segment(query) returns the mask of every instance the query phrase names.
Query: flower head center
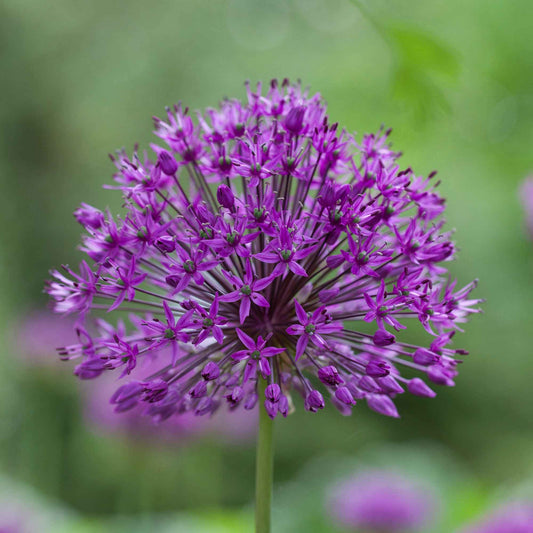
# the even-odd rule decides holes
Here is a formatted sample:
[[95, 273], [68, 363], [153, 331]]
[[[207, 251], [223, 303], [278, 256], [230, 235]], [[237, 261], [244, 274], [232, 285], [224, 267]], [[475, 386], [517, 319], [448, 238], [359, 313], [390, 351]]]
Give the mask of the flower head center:
[[282, 250], [279, 252], [282, 260], [286, 262], [290, 260], [293, 254], [292, 250]]
[[229, 245], [233, 246], [237, 244], [238, 244], [238, 236], [239, 236], [237, 232], [231, 232], [233, 233], [228, 233], [226, 236], [226, 240]]
[[183, 264], [183, 268], [188, 274], [195, 272], [196, 268], [195, 263], [191, 260], [186, 260]]
[[363, 252], [360, 252], [357, 256], [357, 261], [358, 263], [363, 265], [367, 263], [368, 263], [369, 259], [367, 255]]
[[199, 234], [202, 239], [208, 239], [212, 238], [213, 234], [213, 230], [209, 227], [206, 226], [201, 230]]
[[167, 328], [164, 332], [164, 338], [169, 339], [174, 339], [175, 337], [175, 333], [171, 328]]
[[265, 210], [262, 208], [254, 208], [253, 213], [253, 215], [256, 220], [257, 221], [261, 221], [264, 217]]

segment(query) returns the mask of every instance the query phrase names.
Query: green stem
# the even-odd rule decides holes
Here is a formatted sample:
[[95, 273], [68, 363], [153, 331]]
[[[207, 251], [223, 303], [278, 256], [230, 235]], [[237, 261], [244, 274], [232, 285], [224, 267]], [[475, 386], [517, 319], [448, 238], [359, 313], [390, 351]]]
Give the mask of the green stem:
[[263, 405], [267, 381], [259, 378], [258, 388], [259, 402], [259, 425], [257, 442], [256, 463], [256, 495], [255, 518], [255, 533], [270, 533], [271, 529], [271, 508], [273, 473], [273, 422], [268, 415]]

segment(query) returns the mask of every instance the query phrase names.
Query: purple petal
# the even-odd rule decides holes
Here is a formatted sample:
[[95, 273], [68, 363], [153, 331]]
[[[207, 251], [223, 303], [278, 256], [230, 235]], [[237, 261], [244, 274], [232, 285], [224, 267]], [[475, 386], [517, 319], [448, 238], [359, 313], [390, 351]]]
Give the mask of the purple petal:
[[270, 307], [270, 305], [266, 298], [261, 295], [257, 293], [252, 293], [250, 297], [255, 304], [261, 307]]
[[251, 308], [250, 298], [245, 297], [241, 301], [239, 312], [239, 317], [241, 325], [245, 323], [244, 322], [249, 315], [250, 313], [250, 306]]
[[271, 357], [275, 355], [279, 354], [285, 351], [285, 348], [269, 347], [262, 349], [261, 355], [264, 357]]
[[259, 368], [262, 375], [264, 379], [271, 375], [271, 368], [268, 359], [261, 357], [259, 361]]
[[307, 277], [308, 275], [304, 268], [300, 266], [297, 262], [291, 260], [288, 264], [290, 270], [295, 274], [300, 276]]
[[304, 331], [304, 326], [300, 325], [293, 324], [286, 329], [286, 332], [291, 335], [301, 335]]
[[294, 301], [295, 305], [295, 309], [297, 317], [300, 323], [304, 325], [308, 323], [308, 317], [306, 312], [299, 302], [296, 300]]
[[255, 375], [257, 367], [257, 363], [254, 359], [249, 359], [248, 363], [247, 363], [244, 371], [243, 380], [245, 383], [249, 380], [252, 375]]
[[236, 328], [236, 332], [239, 338], [244, 345], [250, 350], [255, 350], [256, 348], [256, 342], [239, 328]]
[[307, 346], [309, 341], [309, 337], [306, 335], [304, 335], [299, 338], [297, 342], [296, 349], [295, 361], [299, 361], [298, 360], [304, 352]]

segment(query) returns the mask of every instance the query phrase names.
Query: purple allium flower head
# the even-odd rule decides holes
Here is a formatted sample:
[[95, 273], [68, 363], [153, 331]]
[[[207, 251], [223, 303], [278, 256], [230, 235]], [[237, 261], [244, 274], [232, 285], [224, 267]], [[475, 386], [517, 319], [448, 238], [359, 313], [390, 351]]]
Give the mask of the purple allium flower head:
[[[445, 262], [452, 260], [455, 249], [443, 227], [444, 200], [437, 195], [434, 173], [425, 179], [398, 164], [399, 155], [386, 144], [390, 131], [364, 136], [360, 141], [328, 120], [323, 98], [286, 81], [271, 83], [266, 93], [247, 85], [247, 101], [227, 100], [193, 119], [181, 104], [167, 110], [166, 120], [155, 119], [155, 133], [167, 147], [151, 145], [157, 157], [121, 152], [112, 158], [117, 168], [115, 180], [124, 197], [125, 211], [120, 217], [83, 205], [75, 214], [86, 231], [81, 250], [88, 256], [77, 271], [65, 265], [46, 286], [58, 313], [77, 313], [79, 342], [60, 349], [63, 359], [80, 358], [75, 374], [87, 380], [116, 369], [123, 382], [113, 399], [119, 412], [142, 403], [145, 412], [159, 420], [188, 411], [201, 415], [214, 413], [222, 403], [252, 409], [259, 400], [271, 416], [287, 415], [294, 390], [303, 397], [306, 409], [315, 412], [325, 406], [324, 395], [345, 415], [362, 399], [377, 413], [398, 417], [393, 398], [406, 390], [421, 396], [433, 396], [433, 391], [421, 378], [439, 385], [453, 386], [460, 355], [467, 353], [449, 346], [454, 334], [479, 302], [469, 296], [476, 283], [460, 288], [446, 276]], [[409, 343], [405, 332], [419, 322], [429, 338], [422, 348]], [[134, 379], [135, 369], [144, 359], [156, 356], [159, 367], [141, 380]], [[257, 398], [257, 381], [268, 379], [268, 397]], [[419, 374], [415, 379], [401, 376], [402, 365]], [[90, 318], [107, 311], [106, 320]]]
[[398, 474], [379, 470], [364, 472], [333, 487], [328, 503], [328, 511], [334, 520], [351, 529], [371, 533], [413, 533], [417, 531], [422, 531], [435, 514], [436, 499], [426, 488], [418, 485]]
[[531, 237], [533, 238], [533, 177], [527, 177], [521, 185], [519, 193], [520, 193], [520, 199], [525, 213], [526, 221], [526, 225]]
[[464, 533], [533, 533], [533, 501], [513, 501], [491, 513], [476, 524], [464, 530]]

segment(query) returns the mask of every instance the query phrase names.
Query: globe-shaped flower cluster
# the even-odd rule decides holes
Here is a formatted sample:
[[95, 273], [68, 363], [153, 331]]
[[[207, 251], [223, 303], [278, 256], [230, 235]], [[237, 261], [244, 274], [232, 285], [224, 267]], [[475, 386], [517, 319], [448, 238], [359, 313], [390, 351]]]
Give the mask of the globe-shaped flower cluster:
[[[362, 399], [371, 409], [389, 416], [399, 416], [392, 399], [406, 390], [421, 397], [436, 395], [422, 377], [437, 385], [453, 386], [459, 357], [467, 352], [449, 347], [454, 334], [479, 302], [468, 297], [475, 283], [459, 289], [447, 277], [443, 264], [454, 257], [455, 248], [439, 217], [445, 209], [432, 175], [423, 178], [398, 165], [399, 154], [386, 145], [390, 131], [365, 136], [359, 142], [336, 124], [330, 124], [322, 98], [287, 82], [272, 82], [266, 94], [247, 85], [247, 101], [229, 100], [194, 117], [180, 105], [168, 110], [166, 121], [155, 118], [155, 133], [167, 146], [151, 145], [156, 157], [120, 151], [113, 160], [118, 170], [114, 179], [123, 194], [125, 213], [119, 217], [84, 204], [74, 213], [87, 232], [81, 248], [87, 257], [76, 272], [65, 265], [46, 286], [58, 313], [77, 313], [79, 343], [59, 349], [64, 359], [82, 358], [74, 373], [84, 380], [118, 369], [121, 381], [111, 400], [119, 412], [143, 403], [145, 413], [160, 421], [188, 410], [200, 415], [213, 414], [222, 403], [253, 409], [259, 399], [271, 417], [288, 414], [293, 407], [292, 392], [302, 395], [306, 409], [315, 412], [325, 406], [324, 395], [345, 415]], [[406, 324], [420, 324], [429, 337], [426, 346], [410, 344]], [[265, 397], [258, 398], [260, 380], [266, 380]]]

